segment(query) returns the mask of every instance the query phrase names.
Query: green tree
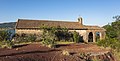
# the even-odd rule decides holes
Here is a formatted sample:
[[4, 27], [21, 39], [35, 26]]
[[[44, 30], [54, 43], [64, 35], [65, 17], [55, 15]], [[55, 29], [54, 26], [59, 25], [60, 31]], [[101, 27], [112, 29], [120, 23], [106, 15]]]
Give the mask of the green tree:
[[115, 38], [119, 40], [120, 40], [120, 30], [119, 32], [120, 28], [120, 16], [119, 15], [115, 16], [112, 18], [116, 20], [110, 24], [108, 24], [102, 27], [106, 29], [106, 33], [107, 37], [111, 38]]
[[2, 41], [9, 40], [11, 33], [10, 33], [6, 30], [0, 30], [0, 41]]
[[6, 30], [0, 30], [0, 47], [4, 48], [7, 47], [8, 48], [12, 48], [13, 44], [14, 45], [12, 41], [10, 39], [11, 33]]
[[108, 24], [102, 27], [106, 29], [106, 38], [103, 40], [97, 42], [98, 45], [101, 46], [106, 47], [110, 47], [115, 50], [120, 51], [120, 30], [119, 32], [120, 28], [120, 16], [119, 15], [115, 16], [112, 18], [116, 20], [110, 24]]
[[108, 36], [110, 38], [116, 38], [117, 36], [117, 34], [113, 27], [109, 24], [106, 25], [102, 27], [106, 29], [106, 36]]
[[43, 37], [42, 42], [43, 44], [50, 47], [54, 47], [55, 43], [55, 37], [56, 39], [55, 33], [57, 29], [58, 28], [52, 27], [43, 26], [42, 28], [43, 30], [42, 39]]
[[113, 17], [115, 20], [116, 21], [111, 23], [113, 24], [111, 24], [116, 33], [117, 37], [116, 37], [119, 41], [120, 39], [120, 30], [119, 32], [120, 28], [120, 16], [118, 15]]

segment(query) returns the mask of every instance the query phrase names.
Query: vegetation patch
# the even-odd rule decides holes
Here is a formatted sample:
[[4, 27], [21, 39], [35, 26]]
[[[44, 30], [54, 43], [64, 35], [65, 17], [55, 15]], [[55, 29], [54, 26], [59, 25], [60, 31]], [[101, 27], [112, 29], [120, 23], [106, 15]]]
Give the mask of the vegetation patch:
[[[75, 30], [72, 34], [71, 32], [68, 32], [68, 30], [66, 28], [60, 28], [60, 27], [47, 27], [47, 26], [40, 27], [43, 29], [43, 34], [42, 34], [42, 44], [47, 45], [47, 46], [51, 46], [52, 47], [54, 46], [55, 47], [56, 44], [58, 43], [58, 44], [60, 43], [63, 42], [64, 45], [66, 41], [67, 44], [68, 42], [72, 42], [72, 43], [75, 42], [75, 43], [78, 43], [79, 42], [79, 38], [80, 38], [79, 35]], [[56, 43], [56, 42], [58, 42]]]
[[72, 44], [76, 42], [69, 42], [65, 41], [67, 42], [57, 41], [56, 44]]
[[62, 53], [62, 55], [66, 55], [69, 56], [70, 54], [70, 52], [66, 50], [63, 50]]
[[78, 34], [75, 30], [73, 33], [73, 38], [74, 42], [79, 43], [80, 41], [79, 42], [80, 38], [79, 32]]
[[[119, 52], [120, 54], [120, 30], [119, 32], [120, 28], [120, 16], [118, 15], [113, 17], [115, 20], [115, 22], [113, 22], [110, 24], [108, 24], [102, 27], [106, 29], [106, 38], [97, 42], [97, 45], [102, 46], [106, 48], [106, 47], [110, 47], [112, 52], [117, 58], [118, 59], [119, 59], [120, 55]], [[118, 61], [119, 61], [120, 60], [118, 60]]]
[[11, 41], [11, 38], [10, 40], [11, 33], [6, 30], [0, 30], [0, 47], [3, 48], [13, 48], [11, 47], [15, 44]]
[[35, 42], [36, 40], [36, 35], [31, 34], [27, 34], [21, 33], [23, 34], [15, 34], [14, 38], [13, 39], [14, 43], [18, 43], [29, 42]]

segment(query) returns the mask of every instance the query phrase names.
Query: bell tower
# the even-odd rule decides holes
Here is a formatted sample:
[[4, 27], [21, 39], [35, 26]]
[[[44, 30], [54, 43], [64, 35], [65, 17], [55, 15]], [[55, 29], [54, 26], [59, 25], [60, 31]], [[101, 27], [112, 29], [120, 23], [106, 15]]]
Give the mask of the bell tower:
[[83, 25], [83, 21], [82, 17], [80, 17], [79, 16], [78, 21], [81, 25]]

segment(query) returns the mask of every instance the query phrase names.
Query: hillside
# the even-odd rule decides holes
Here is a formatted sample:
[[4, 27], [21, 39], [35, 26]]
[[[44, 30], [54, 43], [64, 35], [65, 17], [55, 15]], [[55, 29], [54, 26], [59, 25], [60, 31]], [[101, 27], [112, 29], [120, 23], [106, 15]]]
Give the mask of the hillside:
[[0, 23], [0, 28], [15, 28], [15, 26], [16, 22], [11, 22], [7, 23]]

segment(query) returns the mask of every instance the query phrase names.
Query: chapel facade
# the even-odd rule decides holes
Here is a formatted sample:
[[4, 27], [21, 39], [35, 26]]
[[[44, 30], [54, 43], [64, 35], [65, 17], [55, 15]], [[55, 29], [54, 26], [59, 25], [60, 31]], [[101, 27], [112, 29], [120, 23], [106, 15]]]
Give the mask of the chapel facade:
[[77, 22], [73, 22], [63, 21], [59, 21], [45, 20], [36, 20], [22, 19], [18, 19], [17, 24], [16, 22], [15, 32], [18, 34], [23, 34], [21, 33], [30, 34], [42, 34], [42, 30], [39, 28], [42, 27], [44, 25], [50, 27], [55, 27], [60, 26], [62, 28], [67, 28], [69, 32], [70, 30], [70, 32], [75, 31], [79, 33], [79, 35], [83, 36], [82, 37], [84, 42], [96, 42], [97, 40], [96, 39], [98, 36], [100, 40], [105, 38], [105, 31], [107, 31], [103, 28], [98, 26], [92, 26], [84, 25], [83, 23], [83, 19], [80, 17], [79, 17]]

